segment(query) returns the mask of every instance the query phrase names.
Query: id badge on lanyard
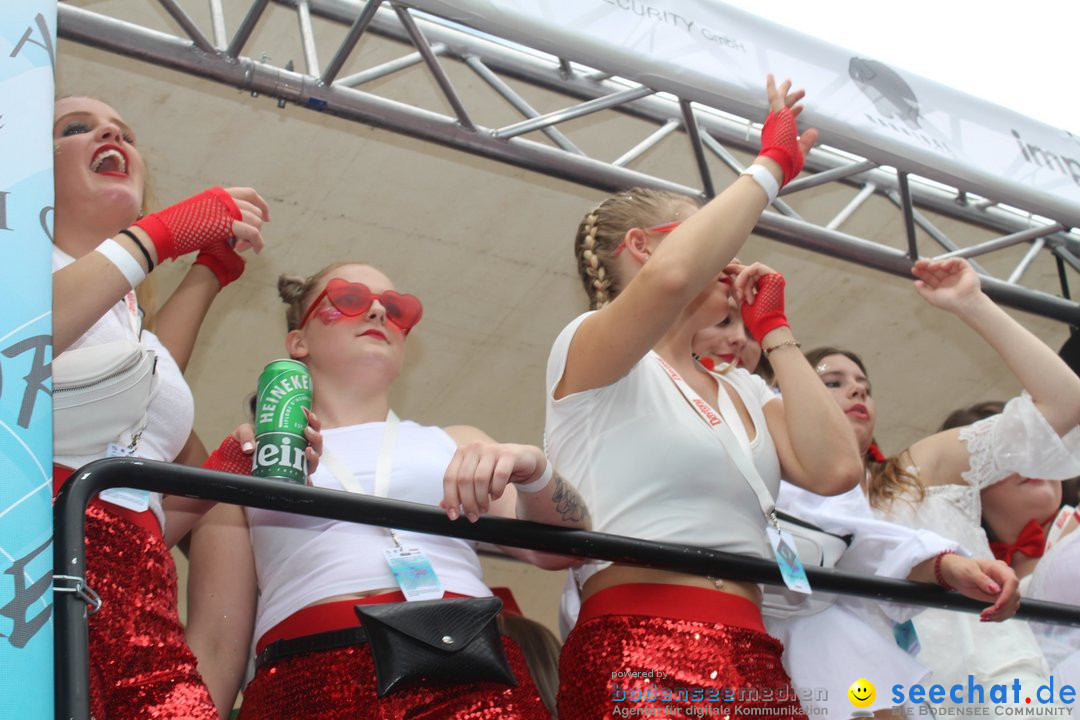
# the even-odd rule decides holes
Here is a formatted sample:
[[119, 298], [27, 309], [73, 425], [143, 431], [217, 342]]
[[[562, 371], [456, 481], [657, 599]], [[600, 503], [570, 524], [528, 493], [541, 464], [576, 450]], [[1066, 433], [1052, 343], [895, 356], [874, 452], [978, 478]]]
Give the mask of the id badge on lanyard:
[[782, 530], [776, 517], [773, 499], [756, 468], [720, 415], [711, 408], [686, 382], [677, 371], [653, 350], [653, 355], [685, 398], [701, 418], [713, 431], [755, 495], [763, 514], [770, 525], [766, 530], [774, 553], [774, 557], [786, 586], [793, 591], [808, 595], [812, 593], [808, 579], [794, 541], [788, 532]]
[[[386, 528], [396, 547], [384, 549], [384, 556], [397, 584], [407, 601], [416, 601], [442, 598], [444, 591], [443, 586], [432, 564], [420, 547], [404, 547], [394, 529]], [[388, 414], [382, 443], [376, 467], [374, 490], [374, 497], [388, 497], [392, 462], [400, 421], [392, 409]], [[350, 470], [325, 447], [321, 460], [346, 490], [360, 494], [364, 492], [355, 481]]]

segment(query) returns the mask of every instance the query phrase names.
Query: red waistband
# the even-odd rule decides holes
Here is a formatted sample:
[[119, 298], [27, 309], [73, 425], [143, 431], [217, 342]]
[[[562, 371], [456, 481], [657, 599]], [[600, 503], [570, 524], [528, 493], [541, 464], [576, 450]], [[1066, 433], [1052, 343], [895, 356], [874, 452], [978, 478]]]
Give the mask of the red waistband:
[[[138, 512], [110, 503], [101, 500], [96, 496], [89, 501], [89, 506], [100, 509], [125, 520], [141, 528], [152, 535], [161, 536], [163, 531], [156, 515], [150, 510]], [[75, 471], [67, 467], [53, 464], [53, 494], [54, 498], [62, 485]]]
[[619, 585], [602, 590], [588, 598], [582, 605], [578, 618], [578, 624], [603, 615], [642, 615], [667, 619], [709, 623], [717, 625], [736, 626], [765, 633], [760, 607], [753, 602], [740, 596], [716, 590], [690, 586], [654, 583], [632, 583]]
[[[405, 602], [404, 594], [398, 590], [365, 597], [348, 599], [309, 606], [297, 611], [267, 631], [259, 640], [256, 647], [256, 654], [260, 653], [270, 644], [279, 640], [292, 639], [329, 631], [359, 626], [360, 622], [353, 608], [359, 604], [382, 604], [400, 602]], [[460, 598], [469, 596], [444, 591], [443, 598]]]

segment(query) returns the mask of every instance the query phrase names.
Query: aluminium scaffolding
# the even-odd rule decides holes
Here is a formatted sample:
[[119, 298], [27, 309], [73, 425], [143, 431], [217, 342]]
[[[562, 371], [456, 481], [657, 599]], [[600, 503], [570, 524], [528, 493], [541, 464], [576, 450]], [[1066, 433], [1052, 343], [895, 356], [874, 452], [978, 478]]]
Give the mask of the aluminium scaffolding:
[[[642, 185], [708, 198], [714, 187], [707, 160], [712, 156], [737, 173], [743, 166], [729, 148], [755, 152], [761, 128], [733, 112], [738, 106], [711, 108], [681, 97], [659, 79], [647, 86], [616, 77], [602, 67], [585, 67], [569, 57], [558, 57], [496, 38], [397, 3], [378, 0], [274, 0], [296, 12], [303, 69], [242, 55], [246, 45], [271, 0], [252, 0], [236, 30], [229, 36], [221, 0], [209, 0], [211, 29], [209, 37], [175, 0], [157, 0], [184, 32], [183, 38], [60, 2], [57, 33], [63, 38], [249, 91], [606, 191]], [[980, 268], [984, 288], [997, 302], [1080, 327], [1080, 306], [1069, 297], [1068, 271], [1080, 272], [1080, 235], [1070, 227], [1080, 208], [1070, 208], [1056, 217], [1055, 205], [1025, 202], [1028, 198], [985, 200], [978, 187], [948, 186], [925, 180], [909, 168], [896, 168], [894, 160], [816, 147], [807, 160], [807, 173], [784, 188], [785, 196], [829, 183], [843, 183], [860, 189], [846, 207], [827, 223], [810, 223], [780, 198], [762, 217], [755, 231], [771, 239], [906, 278], [917, 255], [917, 230], [921, 230], [948, 256], [978, 257], [1028, 242], [1030, 247], [1005, 279], [993, 277]], [[614, 110], [655, 123], [656, 130], [612, 162], [588, 156], [557, 126], [588, 114]], [[478, 125], [441, 63], [442, 58], [461, 62], [492, 87], [524, 119], [495, 129]], [[452, 110], [451, 116], [380, 96], [358, 86], [421, 63], [429, 69]], [[906, 251], [836, 230], [848, 216], [875, 194], [886, 198], [903, 218], [907, 243]], [[628, 168], [674, 131], [684, 133], [693, 150], [701, 185], [695, 188]], [[409, 50], [396, 59], [344, 77], [340, 74], [366, 31], [409, 45]], [[999, 236], [968, 247], [959, 247], [921, 209], [984, 228]], [[1057, 267], [1062, 297], [1021, 285], [1025, 272], [1040, 254], [1049, 254]], [[525, 81], [566, 97], [567, 106], [541, 115], [502, 78]], [[321, 48], [312, 26], [312, 15], [349, 27], [343, 39], [331, 48]], [[543, 132], [550, 144], [523, 137], [530, 132]], [[324, 68], [318, 58], [330, 57]]]

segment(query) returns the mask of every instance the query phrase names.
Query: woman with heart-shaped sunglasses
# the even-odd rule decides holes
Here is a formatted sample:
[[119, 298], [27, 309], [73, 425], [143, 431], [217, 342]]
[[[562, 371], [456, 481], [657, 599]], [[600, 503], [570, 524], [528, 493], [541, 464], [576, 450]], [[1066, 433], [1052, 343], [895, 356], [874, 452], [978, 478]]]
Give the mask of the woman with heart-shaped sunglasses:
[[[325, 633], [349, 632], [358, 625], [356, 605], [400, 603], [411, 590], [395, 580], [386, 551], [415, 550], [428, 561], [441, 586], [434, 597], [486, 597], [492, 594], [484, 583], [474, 542], [267, 511], [221, 507], [212, 512], [197, 530], [192, 543], [192, 584], [215, 592], [191, 598], [189, 635], [211, 686], [239, 687], [252, 638], [257, 670], [245, 693], [240, 718], [355, 717], [359, 707], [370, 717], [419, 720], [548, 718], [518, 646], [504, 636], [503, 644], [518, 686], [486, 682], [430, 683], [379, 697], [369, 644], [325, 643]], [[396, 290], [388, 277], [373, 266], [340, 262], [306, 279], [282, 275], [278, 291], [288, 306], [286, 347], [290, 356], [305, 363], [312, 376], [314, 410], [322, 425], [323, 452], [310, 481], [312, 485], [440, 506], [452, 520], [489, 514], [587, 529], [589, 516], [577, 493], [556, 475], [538, 447], [497, 443], [479, 429], [467, 426], [435, 427], [399, 419], [390, 411], [390, 391], [402, 368], [409, 336], [424, 316], [419, 298]], [[220, 469], [249, 472], [249, 434], [228, 441], [215, 454]], [[546, 568], [568, 567], [572, 560], [506, 547], [507, 553]], [[240, 635], [230, 656], [222, 639]], [[294, 656], [293, 646], [310, 651]], [[231, 696], [221, 710], [232, 707]]]
[[[857, 484], [862, 471], [852, 431], [802, 355], [784, 313], [783, 278], [763, 265], [737, 266], [732, 260], [781, 186], [797, 175], [817, 134], [812, 130], [799, 137], [796, 122], [803, 91], [791, 92], [790, 81], [777, 87], [771, 75], [766, 83], [770, 112], [762, 130], [762, 152], [748, 169], [716, 198], [701, 206], [694, 198], [639, 187], [616, 194], [585, 214], [574, 241], [577, 264], [593, 310], [571, 321], [556, 339], [548, 361], [546, 447], [557, 470], [581, 491], [601, 531], [773, 559], [765, 531], [781, 474], [827, 495], [845, 491]], [[578, 621], [567, 637], [560, 663], [559, 715], [570, 718], [607, 717], [614, 697], [635, 714], [749, 712], [789, 718], [804, 716], [780, 661], [781, 645], [765, 633], [755, 583], [619, 564], [589, 562], [574, 572], [583, 598]], [[744, 305], [743, 320], [774, 366], [785, 396], [782, 400], [747, 372], [721, 379], [692, 360], [691, 339], [723, 313], [734, 291]], [[745, 464], [727, 449], [737, 444]], [[741, 471], [752, 463], [754, 478]]]

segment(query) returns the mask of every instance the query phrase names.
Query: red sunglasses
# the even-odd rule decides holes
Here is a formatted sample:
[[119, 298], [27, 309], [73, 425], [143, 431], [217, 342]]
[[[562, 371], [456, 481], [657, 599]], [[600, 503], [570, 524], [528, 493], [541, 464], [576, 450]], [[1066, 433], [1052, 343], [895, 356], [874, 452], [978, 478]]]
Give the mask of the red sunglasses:
[[421, 320], [423, 310], [421, 302], [416, 296], [409, 294], [401, 294], [391, 290], [376, 294], [367, 285], [357, 282], [350, 282], [340, 278], [331, 278], [321, 293], [314, 300], [303, 317], [297, 329], [302, 329], [324, 297], [340, 312], [349, 317], [355, 317], [366, 313], [371, 307], [374, 300], [378, 299], [386, 311], [387, 318], [406, 334]]
[[[659, 225], [653, 226], [645, 229], [645, 232], [650, 233], [654, 233], [665, 234], [671, 232], [681, 224], [683, 220], [678, 220]], [[623, 241], [615, 248], [612, 254], [613, 257], [617, 257], [620, 253], [626, 249], [625, 242]]]

